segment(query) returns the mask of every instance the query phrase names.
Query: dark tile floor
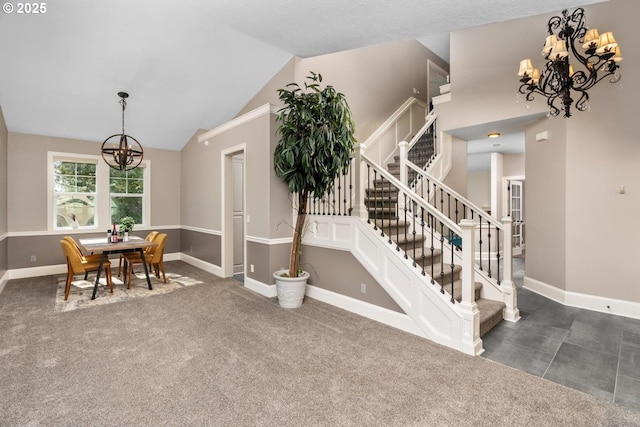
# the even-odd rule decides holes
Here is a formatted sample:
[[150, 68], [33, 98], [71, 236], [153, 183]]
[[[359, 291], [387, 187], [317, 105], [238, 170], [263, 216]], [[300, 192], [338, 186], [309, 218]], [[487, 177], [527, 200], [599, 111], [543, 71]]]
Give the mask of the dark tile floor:
[[518, 304], [522, 319], [517, 323], [503, 322], [483, 337], [484, 357], [549, 380], [596, 396], [609, 401], [640, 411], [640, 320], [606, 314], [562, 305], [523, 288], [524, 259], [514, 258], [514, 280], [518, 289]]

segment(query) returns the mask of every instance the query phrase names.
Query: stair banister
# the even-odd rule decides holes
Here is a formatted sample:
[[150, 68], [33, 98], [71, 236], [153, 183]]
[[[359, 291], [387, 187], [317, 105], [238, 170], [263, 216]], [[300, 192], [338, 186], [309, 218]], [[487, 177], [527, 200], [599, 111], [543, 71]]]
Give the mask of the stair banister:
[[366, 154], [361, 154], [361, 160], [374, 169], [379, 176], [390, 182], [402, 193], [410, 199], [410, 204], [427, 211], [451, 231], [462, 237], [462, 299], [460, 303], [456, 303], [452, 298], [452, 302], [458, 306], [458, 311], [463, 319], [462, 342], [462, 350], [467, 353], [476, 355], [482, 353], [482, 341], [480, 337], [480, 314], [475, 301], [475, 245], [468, 242], [474, 242], [476, 222], [472, 220], [463, 219], [459, 225], [419, 196], [385, 169], [376, 164]]
[[[408, 177], [407, 164], [409, 152], [417, 143], [420, 139], [429, 129], [433, 124], [437, 118], [437, 116], [433, 110], [425, 118], [425, 123], [409, 142], [405, 141], [401, 141], [398, 145], [400, 161], [400, 178], [403, 183], [408, 183]], [[436, 151], [434, 145], [434, 152], [438, 152]], [[422, 165], [423, 168], [426, 165]]]
[[[428, 105], [414, 97], [410, 97], [362, 143], [363, 149], [363, 153], [366, 153], [379, 164], [386, 164], [388, 154], [392, 155], [399, 141], [411, 138], [416, 134], [415, 126], [422, 126], [426, 111], [428, 110]], [[409, 129], [399, 130], [399, 123], [403, 117], [408, 114]], [[393, 134], [389, 142], [389, 147], [383, 147], [381, 142], [384, 135], [393, 130]]]
[[467, 206], [478, 213], [478, 215], [486, 219], [486, 220], [497, 228], [501, 229], [503, 228], [503, 224], [492, 216], [488, 214], [483, 210], [437, 179], [430, 175], [420, 167], [407, 159], [406, 163], [408, 168], [410, 168], [415, 171], [425, 179], [427, 179], [433, 184], [435, 184], [455, 198], [459, 200], [464, 200]]
[[[407, 167], [413, 169], [424, 178], [428, 180], [454, 197], [459, 200], [464, 200], [465, 205], [477, 213], [478, 217], [482, 219], [502, 232], [502, 255], [503, 279], [498, 283], [503, 295], [503, 301], [506, 305], [504, 316], [505, 320], [516, 322], [520, 318], [519, 311], [517, 307], [517, 295], [512, 277], [512, 218], [507, 216], [503, 218], [501, 222], [486, 213], [477, 206], [463, 197], [445, 184], [429, 175], [419, 167], [407, 159], [406, 163]], [[499, 253], [500, 247], [495, 251]]]
[[378, 174], [394, 184], [394, 186], [404, 193], [419, 207], [423, 208], [445, 225], [445, 226], [460, 236], [461, 230], [458, 224], [457, 224], [430, 204], [416, 194], [406, 185], [400, 181], [385, 169], [379, 166], [365, 154], [361, 154], [361, 159], [375, 170], [376, 170]]

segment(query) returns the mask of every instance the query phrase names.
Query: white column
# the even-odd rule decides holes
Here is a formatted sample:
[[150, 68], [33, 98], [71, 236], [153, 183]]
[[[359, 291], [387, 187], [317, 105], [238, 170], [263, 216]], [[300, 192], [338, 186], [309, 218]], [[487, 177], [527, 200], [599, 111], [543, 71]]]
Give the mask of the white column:
[[517, 304], [517, 291], [512, 279], [512, 218], [507, 216], [502, 219], [503, 229], [503, 277], [500, 286], [506, 306], [504, 310], [503, 316], [506, 321], [517, 322], [520, 318], [519, 310]]
[[400, 160], [400, 180], [404, 185], [408, 185], [407, 180], [408, 175], [407, 170], [407, 164], [406, 164], [408, 157], [408, 147], [409, 143], [406, 141], [402, 141], [398, 143]]
[[461, 274], [462, 284], [462, 299], [459, 305], [459, 309], [463, 316], [462, 347], [462, 351], [468, 354], [475, 355], [479, 355], [484, 351], [479, 334], [480, 330], [480, 314], [475, 301], [475, 244], [475, 232], [476, 224], [475, 220], [464, 219], [460, 222], [462, 242], [462, 270]]

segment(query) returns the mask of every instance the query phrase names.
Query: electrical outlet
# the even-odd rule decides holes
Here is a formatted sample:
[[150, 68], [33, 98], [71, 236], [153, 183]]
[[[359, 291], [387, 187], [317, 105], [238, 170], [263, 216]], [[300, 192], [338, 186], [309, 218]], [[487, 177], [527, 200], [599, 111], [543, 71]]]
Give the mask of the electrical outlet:
[[365, 283], [361, 283], [361, 288], [360, 290], [362, 294], [366, 294], [366, 285]]
[[31, 255], [30, 258], [30, 262], [32, 262], [32, 263], [37, 261], [37, 259], [36, 255]]
[[250, 272], [253, 273], [254, 271], [254, 264], [251, 264], [250, 267]]

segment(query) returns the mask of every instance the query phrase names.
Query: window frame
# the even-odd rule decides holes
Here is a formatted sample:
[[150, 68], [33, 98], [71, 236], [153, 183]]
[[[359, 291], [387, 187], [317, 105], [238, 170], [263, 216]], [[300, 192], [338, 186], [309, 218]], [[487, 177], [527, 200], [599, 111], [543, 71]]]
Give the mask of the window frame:
[[[111, 195], [109, 166], [102, 160], [101, 156], [95, 155], [49, 151], [47, 155], [47, 225], [47, 231], [59, 231], [82, 231], [93, 232], [100, 230], [110, 228], [113, 223], [111, 216], [110, 199]], [[70, 226], [63, 227], [57, 227], [57, 221], [55, 203], [55, 173], [54, 164], [57, 161], [96, 163], [96, 187], [94, 213], [94, 226], [83, 226], [73, 230]], [[135, 224], [141, 227], [150, 227], [151, 185], [151, 161], [144, 160], [139, 167], [144, 167], [143, 180], [144, 189], [143, 193], [143, 201], [142, 224]]]
[[[131, 193], [130, 197], [135, 197], [142, 196], [142, 223], [134, 225], [141, 227], [146, 227], [150, 226], [150, 171], [151, 165], [149, 160], [143, 160], [138, 167], [143, 169], [143, 193]], [[108, 217], [113, 225], [114, 220], [111, 216], [111, 198], [112, 194], [128, 194], [130, 193], [111, 193], [110, 182], [110, 168], [107, 166], [107, 184], [108, 196], [107, 200], [108, 204]], [[116, 223], [120, 220], [117, 218]]]

